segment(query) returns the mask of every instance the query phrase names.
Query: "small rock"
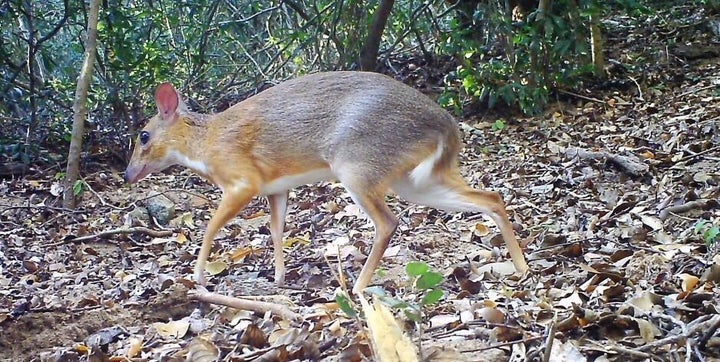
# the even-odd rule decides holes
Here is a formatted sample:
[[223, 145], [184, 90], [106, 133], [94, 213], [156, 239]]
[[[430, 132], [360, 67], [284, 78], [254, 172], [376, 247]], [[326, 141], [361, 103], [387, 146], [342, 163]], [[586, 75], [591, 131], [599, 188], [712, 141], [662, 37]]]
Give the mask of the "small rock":
[[175, 207], [174, 202], [165, 196], [161, 194], [157, 194], [153, 196], [150, 196], [147, 200], [147, 208], [150, 215], [152, 217], [161, 225], [167, 225], [170, 220], [174, 217], [175, 213]]

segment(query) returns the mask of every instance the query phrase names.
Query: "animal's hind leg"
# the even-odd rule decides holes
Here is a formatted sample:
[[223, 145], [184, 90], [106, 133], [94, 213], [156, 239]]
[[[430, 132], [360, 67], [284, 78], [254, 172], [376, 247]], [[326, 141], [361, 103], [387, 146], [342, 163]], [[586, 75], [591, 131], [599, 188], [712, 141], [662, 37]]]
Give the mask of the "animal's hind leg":
[[393, 189], [401, 197], [412, 202], [448, 211], [480, 212], [490, 216], [498, 226], [509, 251], [514, 265], [517, 270], [524, 273], [529, 269], [522, 251], [517, 240], [506, 211], [505, 205], [499, 193], [495, 192], [474, 189], [468, 186], [457, 170], [453, 169], [443, 173], [437, 172], [429, 178], [418, 180], [407, 178], [398, 181], [393, 184]]
[[340, 181], [349, 193], [355, 203], [362, 208], [365, 213], [369, 216], [373, 223], [375, 228], [375, 236], [371, 250], [363, 267], [354, 285], [353, 290], [353, 294], [360, 294], [365, 287], [370, 283], [374, 273], [380, 263], [382, 257], [397, 227], [398, 223], [397, 219], [385, 202], [384, 200], [386, 193], [387, 187], [379, 183], [370, 181], [373, 177], [354, 172], [337, 172]]
[[283, 234], [287, 210], [288, 192], [287, 191], [268, 196], [267, 197], [269, 204], [271, 216], [270, 223], [271, 238], [273, 243], [275, 274], [275, 281], [278, 286], [284, 285], [285, 277], [285, 270], [283, 246]]

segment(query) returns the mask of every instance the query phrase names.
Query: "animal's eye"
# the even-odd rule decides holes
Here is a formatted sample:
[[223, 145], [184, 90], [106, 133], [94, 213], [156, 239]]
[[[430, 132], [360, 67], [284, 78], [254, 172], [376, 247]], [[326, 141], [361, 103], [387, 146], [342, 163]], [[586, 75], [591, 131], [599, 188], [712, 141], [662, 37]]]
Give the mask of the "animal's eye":
[[140, 136], [140, 138], [139, 138], [142, 145], [143, 145], [147, 144], [150, 139], [150, 133], [146, 131], [141, 131]]

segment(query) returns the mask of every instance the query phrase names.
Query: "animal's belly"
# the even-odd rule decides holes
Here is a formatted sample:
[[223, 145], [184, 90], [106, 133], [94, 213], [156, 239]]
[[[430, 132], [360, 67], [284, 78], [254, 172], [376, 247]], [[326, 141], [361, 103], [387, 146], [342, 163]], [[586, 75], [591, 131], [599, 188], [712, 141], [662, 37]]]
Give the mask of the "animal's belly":
[[333, 180], [336, 178], [329, 168], [322, 168], [306, 172], [301, 174], [282, 176], [270, 181], [263, 185], [260, 191], [260, 195], [271, 195], [286, 192], [286, 191], [301, 185], [312, 184], [321, 181]]

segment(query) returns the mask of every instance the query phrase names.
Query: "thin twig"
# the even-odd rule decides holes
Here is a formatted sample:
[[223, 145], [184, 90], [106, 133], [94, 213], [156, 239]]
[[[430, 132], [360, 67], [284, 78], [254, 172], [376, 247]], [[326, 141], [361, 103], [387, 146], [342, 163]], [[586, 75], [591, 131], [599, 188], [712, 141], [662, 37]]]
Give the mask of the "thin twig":
[[700, 152], [695, 153], [691, 155], [681, 158], [678, 162], [683, 162], [697, 157], [705, 154], [719, 150], [720, 150], [720, 146], [715, 146]]
[[99, 195], [90, 185], [86, 180], [85, 178], [81, 176], [80, 178], [83, 182], [85, 187], [98, 199], [103, 206], [109, 207], [116, 210], [125, 210], [131, 207], [133, 205], [131, 205], [124, 207], [119, 207], [111, 204], [105, 201], [104, 198]]
[[637, 350], [628, 348], [621, 345], [614, 345], [610, 347], [610, 350], [621, 353], [633, 356], [638, 358], [645, 359], [649, 359], [653, 356], [651, 354]]
[[638, 90], [639, 95], [639, 99], [644, 101], [643, 94], [642, 95], [642, 90], [639, 84], [635, 78], [631, 76], [628, 76], [635, 84]]
[[95, 234], [83, 236], [71, 239], [66, 239], [58, 242], [44, 245], [50, 247], [70, 243], [76, 243], [119, 234], [143, 233], [152, 237], [165, 237], [173, 235], [176, 231], [174, 230], [156, 230], [142, 226], [137, 226], [135, 227], [126, 227], [108, 230]]
[[603, 100], [595, 98], [585, 96], [572, 92], [564, 90], [559, 90], [559, 92], [568, 95], [590, 101], [603, 104], [607, 104], [607, 102]]
[[705, 90], [714, 88], [719, 86], [718, 84], [714, 84], [712, 85], [706, 86], [692, 90], [684, 92], [674, 98], [679, 98], [695, 93]]
[[[241, 361], [245, 360], [246, 361], [256, 359], [256, 357], [264, 355], [266, 353], [276, 349], [278, 349], [282, 346], [278, 346], [274, 345], [269, 347], [268, 347], [251, 351], [241, 355], [236, 356], [238, 361], [239, 360]], [[236, 345], [240, 345], [242, 344], [238, 344]]]
[[508, 346], [519, 343], [525, 343], [538, 340], [545, 338], [544, 336], [534, 336], [536, 337], [523, 338], [525, 339], [511, 341], [495, 344], [490, 346], [484, 347], [468, 350], [463, 350], [459, 352], [466, 353], [479, 352], [498, 348]]
[[671, 206], [664, 209], [660, 211], [658, 216], [661, 220], [665, 220], [669, 215], [674, 214], [684, 213], [693, 210], [697, 209], [702, 210], [707, 210], [720, 207], [720, 201], [713, 199], [698, 199], [679, 205]]
[[653, 351], [657, 350], [662, 346], [675, 343], [685, 339], [690, 338], [694, 334], [706, 328], [709, 328], [719, 323], [720, 323], [720, 316], [716, 315], [711, 319], [695, 325], [687, 329], [682, 333], [664, 338], [645, 345], [638, 348], [638, 351], [644, 352], [645, 351]]
[[29, 205], [13, 206], [0, 204], [0, 207], [5, 207], [0, 213], [4, 213], [11, 210], [20, 209], [43, 209], [62, 212], [73, 214], [78, 213], [83, 213], [86, 211], [80, 210], [75, 210], [61, 207], [57, 207], [44, 205]]
[[553, 343], [555, 339], [555, 335], [557, 328], [557, 316], [554, 316], [551, 324], [549, 328], [548, 333], [546, 340], [546, 344], [543, 355], [542, 362], [549, 362], [551, 354]]
[[715, 320], [701, 338], [699, 339], [698, 344], [699, 348], [704, 349], [706, 348], [707, 343], [710, 339], [720, 327], [720, 318], [715, 318]]

